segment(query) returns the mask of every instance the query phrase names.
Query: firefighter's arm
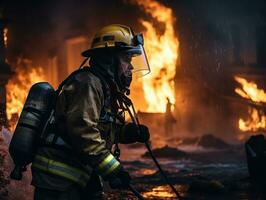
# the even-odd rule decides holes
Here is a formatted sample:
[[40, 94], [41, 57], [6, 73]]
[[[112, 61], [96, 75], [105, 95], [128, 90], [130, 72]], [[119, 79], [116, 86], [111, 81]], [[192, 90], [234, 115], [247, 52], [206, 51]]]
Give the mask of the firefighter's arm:
[[116, 173], [120, 170], [121, 166], [119, 161], [114, 157], [106, 147], [106, 142], [102, 139], [99, 131], [97, 127], [98, 120], [100, 116], [100, 112], [103, 105], [103, 92], [100, 83], [89, 81], [80, 88], [71, 101], [72, 101], [69, 105], [66, 112], [67, 118], [68, 136], [73, 147], [81, 156], [83, 161], [92, 166], [99, 174], [105, 178]]
[[139, 142], [144, 143], [149, 141], [150, 135], [148, 127], [144, 125], [140, 124], [139, 127], [139, 129], [135, 123], [125, 123], [121, 128], [119, 134], [119, 142], [123, 144], [129, 144], [137, 142]]

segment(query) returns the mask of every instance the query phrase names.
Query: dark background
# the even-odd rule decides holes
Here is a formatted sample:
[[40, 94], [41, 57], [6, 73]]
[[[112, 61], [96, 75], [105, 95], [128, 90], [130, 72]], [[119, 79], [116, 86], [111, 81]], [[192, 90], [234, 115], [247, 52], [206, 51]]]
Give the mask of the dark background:
[[[87, 0], [47, 0], [43, 1], [37, 0], [25, 0], [23, 1], [7, 0], [1, 2], [4, 15], [12, 21], [9, 26], [9, 52], [12, 57], [22, 54], [39, 62], [41, 58], [50, 54], [54, 54], [60, 46], [60, 43], [73, 35], [86, 32], [89, 36], [104, 25], [112, 23], [125, 23], [139, 30], [144, 29], [140, 26], [139, 19], [146, 16], [138, 7], [121, 0], [99, 0], [95, 1]], [[199, 53], [206, 54], [214, 48], [225, 48], [230, 41], [230, 37], [235, 37], [235, 42], [241, 49], [241, 40], [237, 41], [237, 36], [246, 31], [238, 27], [245, 27], [247, 32], [249, 25], [265, 26], [266, 20], [266, 3], [262, 0], [237, 0], [233, 1], [207, 0], [167, 0], [169, 1], [159, 1], [172, 8], [177, 19], [176, 24], [176, 30], [179, 35], [181, 42], [181, 48], [184, 53], [182, 60], [184, 64], [193, 57], [195, 62], [205, 56]], [[190, 45], [186, 44], [189, 39]], [[220, 55], [220, 59], [225, 55]], [[190, 59], [187, 59], [188, 55]]]
[[[208, 132], [227, 137], [233, 137], [232, 132], [239, 132], [237, 125], [240, 116], [247, 117], [247, 109], [250, 104], [234, 93], [235, 87], [239, 86], [234, 79], [235, 74], [257, 83], [259, 88], [266, 89], [265, 81], [266, 69], [266, 2], [262, 0], [222, 0], [168, 0], [159, 2], [172, 9], [176, 20], [174, 25], [180, 44], [180, 63], [177, 67], [175, 81], [177, 98], [175, 114], [182, 116], [183, 121], [179, 122], [178, 130], [186, 132], [201, 134]], [[89, 42], [96, 31], [103, 26], [112, 23], [119, 23], [128, 25], [137, 31], [145, 31], [139, 19], [152, 19], [140, 8], [124, 0], [99, 0], [95, 1], [75, 0], [48, 0], [42, 1], [32, 0], [22, 1], [8, 0], [1, 3], [4, 15], [11, 20], [9, 25], [8, 58], [10, 63], [20, 56], [31, 59], [36, 65], [46, 66], [47, 58], [57, 56], [64, 47], [64, 43], [67, 39], [80, 35], [86, 35]], [[164, 29], [155, 20], [151, 21], [158, 26], [158, 34]], [[59, 66], [63, 73], [64, 65]], [[58, 79], [63, 80], [65, 75]], [[265, 112], [265, 106], [261, 111]]]

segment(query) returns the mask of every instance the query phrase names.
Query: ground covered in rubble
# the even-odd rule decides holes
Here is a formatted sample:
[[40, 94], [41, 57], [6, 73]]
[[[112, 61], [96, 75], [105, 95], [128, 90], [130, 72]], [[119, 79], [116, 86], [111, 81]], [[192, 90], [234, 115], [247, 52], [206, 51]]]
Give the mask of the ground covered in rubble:
[[[171, 181], [184, 199], [221, 200], [250, 200], [261, 199], [252, 190], [249, 181], [244, 149], [243, 145], [234, 145], [219, 149], [209, 149], [192, 146], [181, 146], [179, 150], [167, 147], [158, 149], [162, 152], [157, 152], [161, 164]], [[170, 189], [165, 183], [151, 160], [146, 156], [139, 159], [139, 155], [144, 154], [145, 156], [145, 148], [134, 147], [132, 148], [124, 148], [124, 154], [122, 158], [124, 160], [124, 165], [131, 174], [133, 178], [133, 186], [147, 199], [177, 199]], [[132, 193], [128, 191], [109, 191], [107, 188], [107, 199], [136, 199]], [[179, 157], [175, 155], [163, 157], [164, 151], [171, 152], [181, 152]], [[184, 152], [187, 154], [184, 156]]]
[[[193, 199], [202, 200], [242, 200], [258, 200], [258, 194], [252, 192], [248, 177], [248, 172], [243, 144], [231, 145], [225, 144], [215, 138], [208, 136], [200, 140], [193, 141], [193, 139], [172, 147], [167, 146], [155, 149], [154, 152], [169, 178], [184, 199], [193, 200]], [[177, 199], [166, 184], [152, 161], [149, 157], [144, 146], [140, 144], [134, 145], [122, 146], [122, 152], [121, 159], [125, 167], [130, 173], [133, 179], [132, 185], [136, 189], [147, 199]], [[24, 176], [23, 181], [19, 182], [7, 179], [12, 167], [11, 160], [7, 153], [7, 145], [9, 142], [8, 134], [4, 134], [1, 138], [0, 165], [0, 199], [7, 200], [32, 200], [33, 189], [30, 185], [31, 178], [29, 170]], [[116, 190], [111, 190], [106, 183], [105, 191], [106, 193], [106, 199], [110, 200], [125, 199], [137, 199], [130, 191]], [[206, 138], [209, 146], [210, 142], [214, 145], [206, 147], [205, 142]]]

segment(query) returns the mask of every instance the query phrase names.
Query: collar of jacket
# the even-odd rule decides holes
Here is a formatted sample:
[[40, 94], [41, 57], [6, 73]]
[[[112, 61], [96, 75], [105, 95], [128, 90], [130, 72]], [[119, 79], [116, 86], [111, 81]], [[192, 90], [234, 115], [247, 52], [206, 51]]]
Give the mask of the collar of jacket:
[[90, 69], [91, 73], [92, 73], [99, 78], [102, 84], [102, 88], [104, 95], [104, 106], [101, 112], [101, 117], [100, 121], [104, 122], [114, 122], [118, 121], [120, 122], [124, 122], [124, 118], [122, 115], [124, 114], [119, 114], [119, 106], [117, 102], [118, 98], [117, 93], [118, 95], [118, 88], [115, 82], [98, 68], [99, 67], [90, 67]]

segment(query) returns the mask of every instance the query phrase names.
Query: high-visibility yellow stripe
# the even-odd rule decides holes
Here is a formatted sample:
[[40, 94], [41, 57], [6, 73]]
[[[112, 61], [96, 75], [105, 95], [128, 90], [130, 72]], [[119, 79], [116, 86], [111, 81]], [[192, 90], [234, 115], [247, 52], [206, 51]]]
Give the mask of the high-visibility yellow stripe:
[[106, 172], [104, 172], [103, 176], [105, 176], [113, 172], [116, 168], [120, 166], [120, 163], [119, 162], [115, 162]]
[[69, 175], [66, 173], [62, 172], [58, 170], [50, 169], [52, 168], [47, 168], [39, 164], [35, 163], [33, 163], [32, 167], [35, 168], [42, 170], [46, 172], [49, 172], [55, 175], [57, 175], [65, 178], [75, 182], [79, 184], [83, 187], [87, 186], [86, 185], [86, 182], [76, 178], [73, 176]]
[[42, 156], [37, 155], [35, 158], [37, 161], [38, 159], [42, 161], [47, 162], [51, 165], [53, 165], [69, 169], [76, 172], [81, 174], [85, 176], [85, 177], [89, 175], [83, 171], [68, 165], [64, 163], [52, 160]]
[[120, 164], [112, 154], [109, 154], [98, 166], [98, 173], [99, 173], [104, 176], [105, 176], [111, 173], [120, 166]]
[[37, 155], [32, 165], [32, 167], [49, 173], [60, 176], [75, 182], [79, 184], [84, 187], [85, 187], [87, 182], [89, 179], [89, 177], [87, 173], [83, 172], [83, 171], [68, 165], [67, 164], [52, 160], [42, 156]]
[[110, 162], [114, 157], [112, 154], [110, 154], [98, 165], [98, 169], [101, 169], [102, 168]]

